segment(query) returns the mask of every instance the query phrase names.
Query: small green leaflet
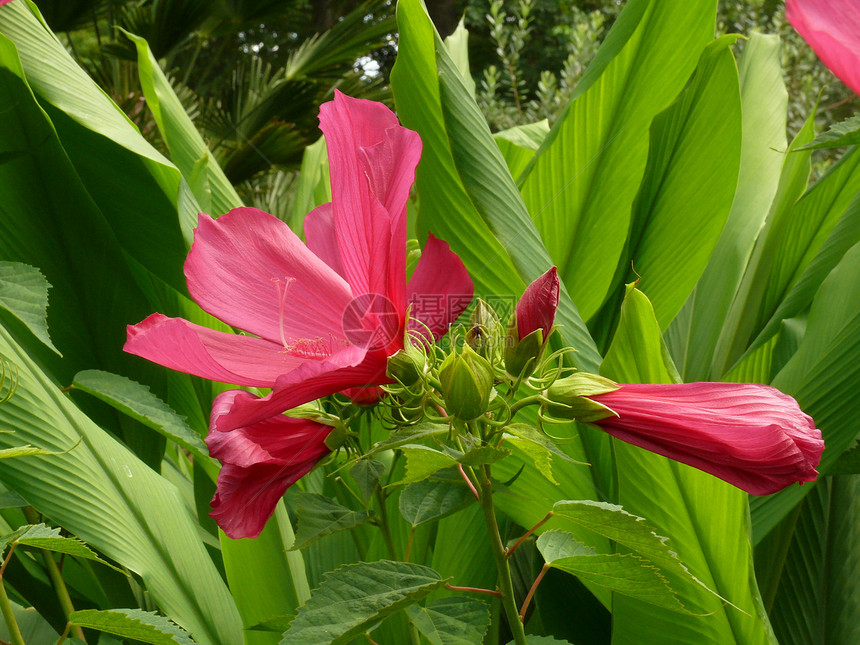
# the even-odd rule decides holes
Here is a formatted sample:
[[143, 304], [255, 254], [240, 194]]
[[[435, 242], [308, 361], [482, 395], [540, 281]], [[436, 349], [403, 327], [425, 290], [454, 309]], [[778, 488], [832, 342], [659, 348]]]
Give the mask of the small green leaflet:
[[644, 559], [632, 554], [598, 554], [592, 549], [574, 539], [572, 534], [556, 530], [544, 532], [537, 540], [537, 547], [548, 565], [576, 576], [582, 579], [618, 592], [673, 611], [687, 613], [666, 579], [662, 576], [657, 568]]
[[475, 499], [471, 492], [462, 480], [456, 481], [434, 478], [413, 483], [405, 487], [399, 496], [399, 510], [404, 519], [414, 527], [418, 526], [429, 521], [437, 520], [452, 514], [464, 508]]
[[346, 565], [325, 574], [319, 587], [312, 591], [310, 599], [301, 607], [281, 641], [281, 645], [342, 645], [366, 631], [392, 614], [422, 599], [447, 583], [433, 569], [415, 564], [383, 560], [370, 563], [361, 563]]
[[535, 465], [544, 477], [554, 484], [558, 484], [552, 473], [552, 459], [553, 455], [571, 464], [581, 464], [557, 448], [553, 442], [536, 428], [528, 424], [516, 423], [505, 427], [504, 441], [516, 447], [533, 461]]
[[51, 286], [42, 274], [37, 268], [21, 263], [0, 261], [0, 308], [7, 310], [18, 319], [43, 343], [59, 355], [63, 356], [50, 340], [47, 325], [48, 291]]
[[12, 533], [0, 538], [0, 552], [4, 551], [7, 545], [16, 543], [21, 546], [26, 546], [65, 554], [98, 562], [116, 570], [122, 572], [121, 570], [102, 559], [83, 542], [75, 537], [61, 537], [59, 528], [51, 528], [43, 524], [22, 526]]
[[472, 645], [482, 642], [490, 621], [490, 613], [488, 604], [478, 599], [463, 597], [450, 597], [428, 602], [425, 608], [415, 604], [407, 608], [406, 612], [412, 622], [431, 645]]
[[860, 143], [860, 114], [856, 114], [842, 122], [832, 126], [828, 131], [820, 135], [808, 144], [797, 149], [798, 150], [813, 150], [825, 148], [843, 147]]
[[339, 504], [324, 496], [312, 493], [299, 492], [296, 497], [296, 507], [298, 522], [295, 543], [290, 550], [298, 550], [304, 548], [313, 542], [335, 532], [352, 528], [368, 522], [372, 517], [367, 511], [354, 511]]
[[380, 442], [369, 451], [364, 456], [372, 455], [382, 451], [396, 448], [432, 437], [449, 434], [449, 427], [445, 425], [426, 422], [407, 427], [391, 433], [386, 440]]
[[175, 412], [146, 386], [122, 376], [98, 370], [85, 370], [76, 374], [73, 383], [74, 388], [87, 393], [103, 401], [109, 405], [159, 433], [189, 451], [211, 477], [216, 476], [219, 468], [216, 462], [209, 456], [207, 447], [201, 438], [188, 426], [184, 418]]
[[71, 624], [154, 645], [195, 645], [195, 641], [182, 629], [167, 618], [152, 612], [147, 612], [136, 609], [113, 609], [105, 611], [91, 610], [83, 610], [70, 613], [69, 620]]
[[385, 465], [378, 461], [373, 459], [360, 459], [350, 468], [349, 472], [358, 487], [363, 500], [366, 502], [371, 498], [376, 490], [380, 478], [385, 471]]

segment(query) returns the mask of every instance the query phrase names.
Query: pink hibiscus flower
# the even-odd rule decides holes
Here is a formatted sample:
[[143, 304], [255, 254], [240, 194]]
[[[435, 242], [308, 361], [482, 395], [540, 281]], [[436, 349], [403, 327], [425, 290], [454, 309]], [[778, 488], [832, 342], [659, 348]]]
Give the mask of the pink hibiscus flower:
[[786, 0], [786, 17], [789, 22], [812, 48], [824, 64], [841, 80], [856, 93], [860, 94], [860, 4], [855, 0]]
[[586, 397], [607, 407], [617, 414], [593, 422], [618, 439], [705, 471], [755, 495], [767, 495], [778, 491], [796, 481], [815, 481], [824, 443], [811, 417], [802, 412], [793, 397], [767, 385], [712, 382], [681, 384], [623, 384], [616, 390]]
[[[227, 391], [216, 398], [210, 428], [210, 450], [226, 464], [213, 505], [221, 527], [230, 526], [232, 535], [259, 533], [284, 489], [309, 469], [306, 457], [318, 461], [324, 453], [322, 439], [305, 437], [302, 445], [309, 447], [289, 463], [276, 464], [298, 445], [282, 436], [308, 427], [280, 415], [286, 410], [342, 390], [366, 404], [378, 394], [374, 387], [391, 381], [385, 376], [387, 358], [403, 347], [406, 324], [441, 337], [472, 300], [473, 285], [462, 263], [446, 244], [431, 235], [410, 280], [406, 281], [406, 204], [422, 149], [419, 135], [399, 125], [394, 114], [382, 104], [350, 98], [336, 92], [335, 100], [321, 107], [320, 120], [329, 155], [333, 201], [308, 213], [305, 222], [306, 245], [281, 220], [253, 208], [236, 208], [216, 220], [201, 213], [185, 269], [190, 295], [206, 311], [250, 336], [218, 332], [182, 319], [155, 314], [129, 329], [124, 350], [173, 369], [222, 382], [273, 390], [263, 398], [242, 390]], [[272, 466], [280, 473], [264, 492], [259, 490], [263, 469]], [[257, 507], [254, 520], [225, 518], [242, 512], [242, 503]], [[405, 319], [410, 303], [413, 322]], [[324, 436], [327, 427], [317, 425], [316, 430]]]

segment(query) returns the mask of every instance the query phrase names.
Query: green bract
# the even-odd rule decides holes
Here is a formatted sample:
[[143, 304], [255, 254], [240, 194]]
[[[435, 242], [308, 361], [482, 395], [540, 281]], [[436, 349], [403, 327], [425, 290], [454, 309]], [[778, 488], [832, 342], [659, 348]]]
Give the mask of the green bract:
[[592, 422], [612, 416], [617, 416], [611, 409], [586, 397], [613, 391], [619, 387], [615, 382], [600, 376], [583, 372], [578, 372], [558, 380], [549, 387], [545, 393], [546, 403], [542, 407], [543, 411], [554, 417], [568, 419], [573, 419], [583, 422]]

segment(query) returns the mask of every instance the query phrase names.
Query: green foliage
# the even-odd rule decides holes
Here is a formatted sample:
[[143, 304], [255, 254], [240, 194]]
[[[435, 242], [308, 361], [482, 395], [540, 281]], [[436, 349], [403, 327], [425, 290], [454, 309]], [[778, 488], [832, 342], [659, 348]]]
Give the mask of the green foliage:
[[19, 263], [1, 261], [0, 266], [0, 308], [4, 309], [20, 320], [38, 338], [55, 352], [59, 353], [52, 343], [48, 334], [47, 323], [48, 292], [50, 285], [38, 269]]
[[414, 604], [408, 608], [407, 612], [411, 620], [432, 645], [471, 645], [481, 641], [489, 626], [490, 610], [486, 603], [476, 599], [461, 597], [452, 597], [428, 602], [425, 608]]
[[128, 609], [114, 609], [107, 611], [83, 610], [72, 613], [69, 618], [71, 624], [88, 628], [145, 643], [156, 645], [196, 645], [186, 632], [167, 619], [154, 613]]
[[337, 644], [348, 642], [354, 637], [370, 629], [379, 621], [399, 610], [420, 600], [445, 584], [436, 572], [427, 567], [407, 563], [387, 561], [346, 565], [325, 575], [321, 586], [313, 591], [307, 603], [301, 607], [281, 641], [284, 645]]

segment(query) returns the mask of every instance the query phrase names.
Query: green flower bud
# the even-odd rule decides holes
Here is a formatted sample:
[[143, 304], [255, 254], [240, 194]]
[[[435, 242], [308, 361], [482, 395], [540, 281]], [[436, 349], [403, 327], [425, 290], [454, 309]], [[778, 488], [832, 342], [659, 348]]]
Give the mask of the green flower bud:
[[466, 345], [459, 354], [455, 352], [446, 357], [440, 368], [439, 376], [448, 413], [465, 421], [471, 421], [483, 415], [487, 410], [494, 383], [494, 369], [488, 361]]
[[549, 401], [542, 405], [542, 412], [559, 419], [569, 419], [585, 422], [593, 422], [609, 417], [617, 415], [613, 410], [587, 397], [599, 395], [619, 389], [619, 385], [613, 381], [600, 376], [583, 372], [576, 372], [570, 376], [557, 380], [544, 392], [544, 397]]
[[467, 343], [481, 356], [487, 359], [492, 363], [498, 363], [501, 359], [503, 336], [503, 327], [496, 312], [485, 302], [479, 298], [470, 318], [470, 325], [466, 337]]
[[386, 370], [386, 375], [408, 387], [416, 383], [422, 377], [425, 372], [426, 364], [426, 355], [418, 348], [407, 340], [404, 348], [393, 355], [389, 357]]

